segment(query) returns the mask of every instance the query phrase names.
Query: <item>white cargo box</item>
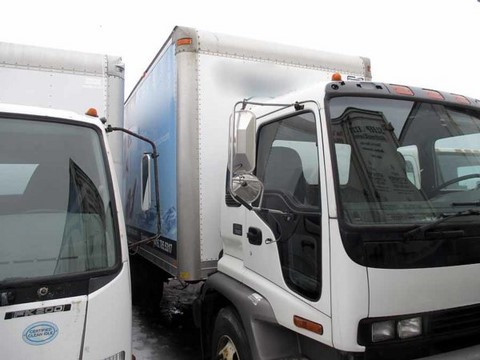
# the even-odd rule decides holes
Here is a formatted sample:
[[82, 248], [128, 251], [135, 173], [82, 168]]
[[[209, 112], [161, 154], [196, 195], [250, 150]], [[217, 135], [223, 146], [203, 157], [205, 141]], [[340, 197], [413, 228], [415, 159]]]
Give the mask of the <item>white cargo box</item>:
[[[155, 141], [158, 149], [161, 226], [161, 238], [152, 245], [141, 246], [138, 250], [140, 254], [155, 263], [170, 274], [185, 280], [198, 280], [215, 270], [222, 244], [220, 236], [220, 207], [223, 200], [226, 178], [228, 130], [229, 117], [237, 101], [254, 98], [271, 98], [307, 87], [322, 81], [329, 81], [334, 73], [339, 72], [346, 78], [371, 80], [370, 62], [367, 58], [341, 55], [211, 33], [183, 27], [176, 27], [126, 101], [125, 110], [125, 127]], [[146, 144], [126, 136], [124, 141], [126, 194], [125, 214], [131, 243], [156, 234], [156, 211], [152, 196], [152, 208], [146, 212], [141, 210], [141, 162], [143, 154], [152, 150]]]

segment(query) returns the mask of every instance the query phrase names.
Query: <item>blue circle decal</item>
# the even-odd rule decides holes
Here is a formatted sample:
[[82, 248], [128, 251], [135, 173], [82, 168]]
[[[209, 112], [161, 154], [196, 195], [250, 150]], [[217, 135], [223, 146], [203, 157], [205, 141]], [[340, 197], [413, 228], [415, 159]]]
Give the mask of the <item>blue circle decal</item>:
[[50, 342], [55, 339], [58, 334], [59, 330], [57, 326], [53, 323], [44, 321], [45, 322], [39, 322], [32, 324], [25, 329], [22, 337], [24, 341], [28, 344], [33, 345], [43, 345]]

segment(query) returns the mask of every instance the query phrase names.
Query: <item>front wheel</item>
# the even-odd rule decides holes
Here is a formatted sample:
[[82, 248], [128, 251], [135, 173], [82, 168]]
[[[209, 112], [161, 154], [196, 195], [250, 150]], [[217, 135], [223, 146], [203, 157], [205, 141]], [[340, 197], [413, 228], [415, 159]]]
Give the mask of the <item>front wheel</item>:
[[232, 308], [228, 307], [220, 310], [215, 321], [212, 339], [212, 348], [213, 352], [212, 360], [251, 360], [252, 358], [248, 344], [248, 340], [242, 325], [235, 311]]

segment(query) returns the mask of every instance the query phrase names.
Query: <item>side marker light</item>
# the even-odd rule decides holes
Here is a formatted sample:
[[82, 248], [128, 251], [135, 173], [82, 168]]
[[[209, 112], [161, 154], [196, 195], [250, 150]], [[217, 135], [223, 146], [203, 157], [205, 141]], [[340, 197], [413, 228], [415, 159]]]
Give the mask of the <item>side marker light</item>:
[[177, 46], [190, 45], [192, 44], [192, 38], [181, 38], [176, 41], [176, 44]]
[[303, 318], [295, 315], [293, 319], [295, 326], [302, 328], [315, 333], [319, 335], [323, 335], [323, 327], [322, 325], [312, 321]]

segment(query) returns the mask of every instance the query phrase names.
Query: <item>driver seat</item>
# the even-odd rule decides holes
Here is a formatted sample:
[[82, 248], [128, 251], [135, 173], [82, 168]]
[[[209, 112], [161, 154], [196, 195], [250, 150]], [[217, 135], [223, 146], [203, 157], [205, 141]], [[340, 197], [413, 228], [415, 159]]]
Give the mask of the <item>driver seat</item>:
[[302, 161], [296, 150], [287, 147], [275, 146], [271, 148], [271, 150], [267, 162], [265, 171], [264, 184], [265, 190], [271, 190], [286, 193], [302, 204], [305, 204], [307, 184], [303, 171]]

